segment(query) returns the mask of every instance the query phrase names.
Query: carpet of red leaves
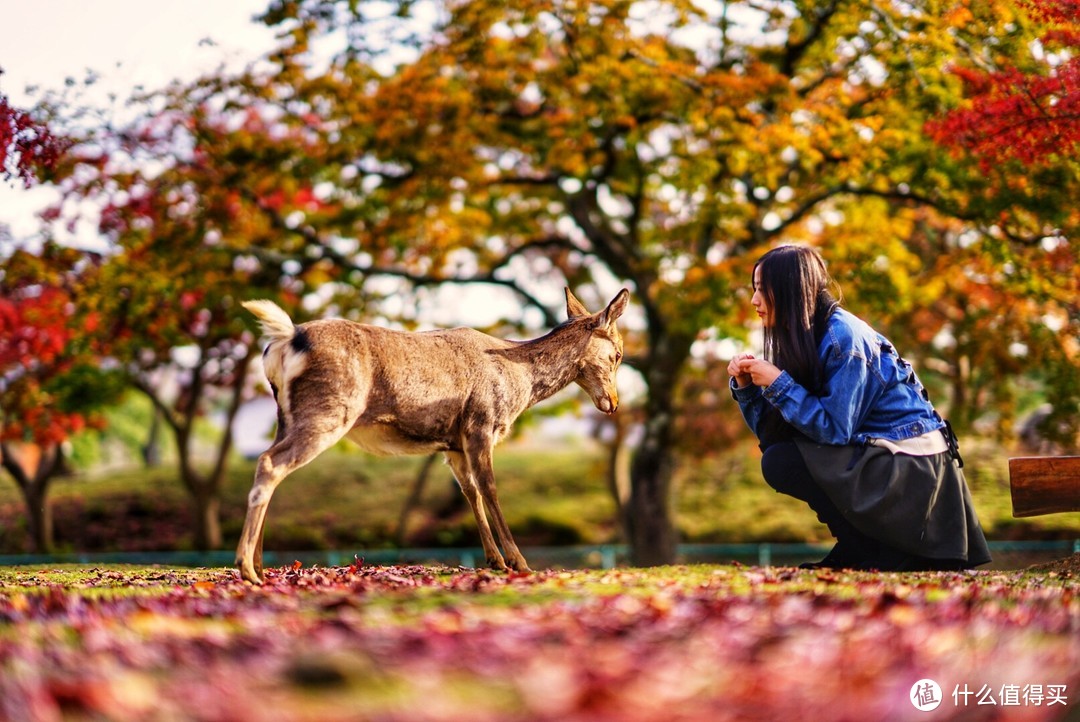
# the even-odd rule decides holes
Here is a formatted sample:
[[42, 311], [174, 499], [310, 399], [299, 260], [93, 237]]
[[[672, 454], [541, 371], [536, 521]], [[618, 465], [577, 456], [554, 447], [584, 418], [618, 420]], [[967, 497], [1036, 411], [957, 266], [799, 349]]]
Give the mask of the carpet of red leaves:
[[[1062, 571], [877, 574], [748, 567], [681, 567], [600, 571], [549, 571], [523, 575], [423, 566], [370, 567], [359, 563], [345, 568], [272, 568], [262, 588], [241, 583], [231, 570], [97, 569], [57, 583], [59, 572], [26, 569], [0, 581], [0, 720], [215, 720], [550, 721], [897, 720], [915, 719], [1064, 720], [1080, 706], [1080, 600], [1075, 572]], [[931, 678], [941, 686], [941, 707], [923, 714], [912, 703], [913, 685]]]

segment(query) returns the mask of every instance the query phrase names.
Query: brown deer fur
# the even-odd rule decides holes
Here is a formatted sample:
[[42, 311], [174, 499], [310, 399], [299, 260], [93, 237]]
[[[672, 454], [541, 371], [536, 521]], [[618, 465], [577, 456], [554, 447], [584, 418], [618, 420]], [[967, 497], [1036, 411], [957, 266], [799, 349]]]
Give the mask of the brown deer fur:
[[[262, 580], [262, 538], [268, 504], [276, 487], [291, 473], [346, 436], [369, 453], [381, 455], [444, 453], [473, 511], [489, 567], [527, 571], [528, 565], [515, 543], [498, 503], [492, 466], [493, 449], [523, 411], [574, 382], [584, 389], [601, 412], [613, 413], [619, 405], [614, 376], [621, 361], [623, 342], [615, 323], [627, 306], [629, 295], [624, 288], [601, 313], [592, 314], [566, 289], [568, 320], [541, 338], [528, 341], [502, 340], [468, 328], [409, 333], [337, 319], [318, 320], [295, 326], [286, 313], [270, 301], [250, 301], [242, 304], [258, 318], [269, 341], [263, 355], [265, 371], [278, 404], [278, 431], [272, 446], [259, 457], [236, 559], [242, 578], [258, 585]], [[489, 514], [506, 558], [504, 562], [487, 521]]]

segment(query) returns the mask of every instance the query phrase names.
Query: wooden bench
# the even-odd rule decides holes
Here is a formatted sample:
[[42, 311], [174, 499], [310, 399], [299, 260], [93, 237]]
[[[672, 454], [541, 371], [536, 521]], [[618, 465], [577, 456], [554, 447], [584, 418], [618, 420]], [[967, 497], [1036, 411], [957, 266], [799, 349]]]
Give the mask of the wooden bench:
[[1014, 517], [1020, 518], [1053, 513], [1080, 511], [1080, 456], [1047, 456], [1043, 457], [1015, 457], [1009, 459], [1010, 484]]

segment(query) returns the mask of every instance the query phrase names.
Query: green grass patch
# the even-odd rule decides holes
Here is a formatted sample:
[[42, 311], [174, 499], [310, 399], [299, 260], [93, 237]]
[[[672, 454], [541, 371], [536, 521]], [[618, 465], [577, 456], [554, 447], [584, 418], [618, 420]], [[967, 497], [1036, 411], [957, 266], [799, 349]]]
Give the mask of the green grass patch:
[[[407, 518], [404, 533], [399, 528], [402, 511], [424, 462], [423, 458], [376, 458], [341, 445], [290, 476], [277, 490], [270, 508], [265, 541], [266, 550], [390, 549], [402, 544], [413, 547], [474, 547], [480, 544], [472, 514], [442, 460], [431, 469], [420, 503]], [[521, 546], [619, 543], [614, 502], [607, 488], [604, 451], [591, 443], [539, 449], [519, 441], [498, 448], [495, 458], [500, 503]], [[131, 470], [58, 479], [52, 489], [58, 551], [182, 551], [191, 549], [192, 505], [170, 466], [149, 470]], [[748, 440], [709, 458], [682, 461], [673, 483], [673, 512], [681, 541], [690, 543], [829, 542], [829, 532], [800, 501], [773, 492], [760, 477], [760, 451]], [[1022, 519], [1012, 518], [1007, 465], [1008, 451], [996, 444], [976, 440], [965, 444], [966, 472], [980, 518], [991, 540], [1072, 539], [1080, 537], [1080, 514], [1058, 514]], [[221, 514], [225, 548], [232, 548], [242, 527], [254, 462], [238, 459], [231, 467], [222, 496]], [[29, 552], [22, 501], [13, 483], [0, 483], [0, 553], [15, 554]]]

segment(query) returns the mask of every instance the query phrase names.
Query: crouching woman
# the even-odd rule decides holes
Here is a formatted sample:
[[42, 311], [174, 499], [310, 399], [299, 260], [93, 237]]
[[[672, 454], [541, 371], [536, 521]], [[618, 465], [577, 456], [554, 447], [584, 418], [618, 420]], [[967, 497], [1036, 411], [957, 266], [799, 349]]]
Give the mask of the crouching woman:
[[840, 306], [824, 261], [814, 249], [783, 245], [764, 254], [753, 267], [753, 304], [764, 326], [765, 359], [740, 353], [728, 365], [732, 392], [746, 421], [761, 442], [763, 475], [772, 488], [806, 502], [837, 540], [825, 559], [803, 566], [901, 571], [963, 569], [990, 562], [989, 552], [962, 470], [962, 461], [951, 429], [935, 410], [915, 373], [886, 338]]

